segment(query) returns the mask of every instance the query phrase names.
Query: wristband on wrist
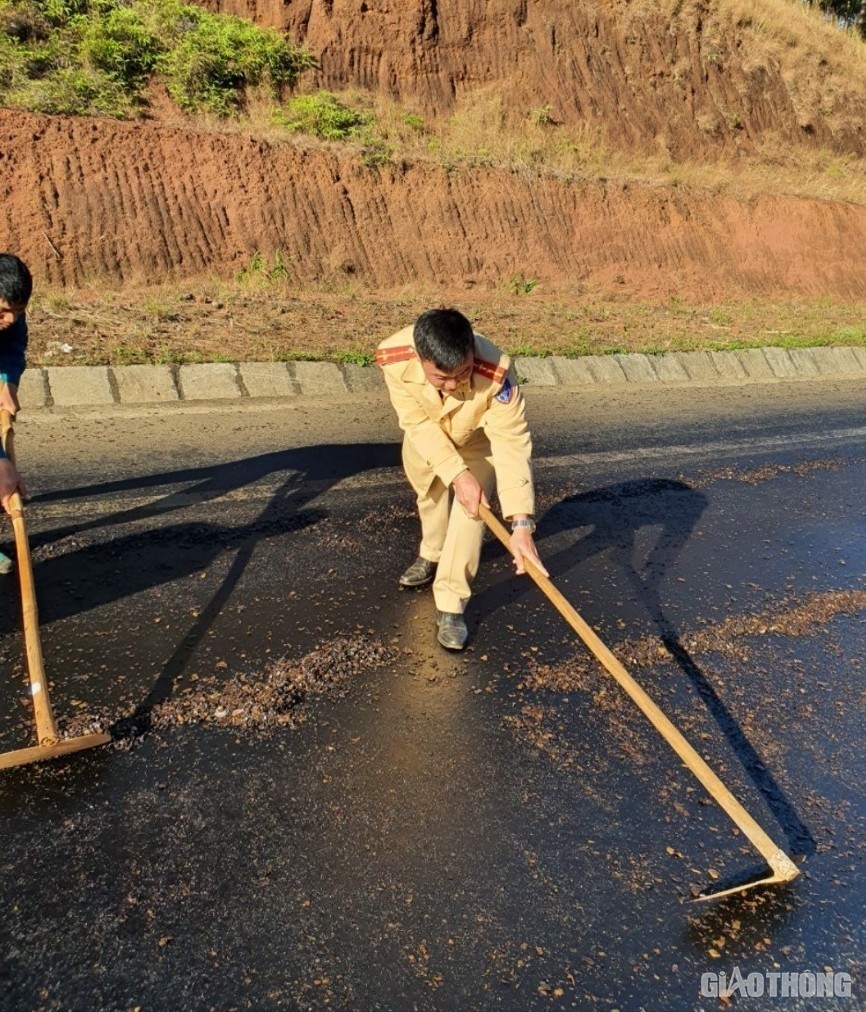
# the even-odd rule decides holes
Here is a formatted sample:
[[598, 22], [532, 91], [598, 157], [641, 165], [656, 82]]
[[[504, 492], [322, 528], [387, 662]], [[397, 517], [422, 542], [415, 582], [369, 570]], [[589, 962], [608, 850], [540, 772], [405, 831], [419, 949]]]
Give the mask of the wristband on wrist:
[[536, 524], [534, 518], [527, 518], [525, 519], [517, 519], [513, 520], [511, 526], [512, 532], [514, 532], [520, 528], [527, 528], [532, 535], [536, 530]]

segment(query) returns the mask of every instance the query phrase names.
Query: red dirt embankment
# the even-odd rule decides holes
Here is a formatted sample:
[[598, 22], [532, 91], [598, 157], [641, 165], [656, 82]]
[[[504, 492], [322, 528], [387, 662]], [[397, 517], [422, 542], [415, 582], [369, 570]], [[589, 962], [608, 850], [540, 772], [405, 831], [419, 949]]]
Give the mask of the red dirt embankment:
[[0, 110], [0, 158], [2, 162], [3, 246], [22, 254], [44, 281], [67, 285], [98, 279], [144, 283], [209, 274], [227, 275], [247, 265], [256, 249], [269, 258], [279, 249], [292, 275], [302, 281], [349, 274], [370, 285], [389, 287], [420, 279], [452, 284], [501, 281], [520, 274], [552, 283], [605, 288], [633, 296], [664, 297], [674, 294], [697, 299], [827, 295], [855, 299], [866, 298], [866, 274], [850, 266], [866, 261], [866, 208], [850, 204], [771, 196], [743, 200], [686, 189], [535, 179], [500, 170], [449, 171], [432, 165], [366, 167], [347, 154], [268, 143], [233, 134], [196, 133], [152, 124], [37, 116]]
[[600, 128], [612, 147], [662, 151], [678, 159], [748, 152], [771, 141], [781, 151], [801, 144], [861, 155], [866, 137], [866, 66], [850, 50], [841, 32], [807, 14], [796, 0], [783, 4], [766, 0], [366, 0], [204, 0], [210, 9], [238, 14], [283, 31], [315, 55], [320, 66], [310, 85], [335, 89], [354, 87], [381, 92], [436, 116], [488, 89], [502, 95], [504, 113], [515, 126], [534, 108], [548, 107], [557, 121], [575, 129]]

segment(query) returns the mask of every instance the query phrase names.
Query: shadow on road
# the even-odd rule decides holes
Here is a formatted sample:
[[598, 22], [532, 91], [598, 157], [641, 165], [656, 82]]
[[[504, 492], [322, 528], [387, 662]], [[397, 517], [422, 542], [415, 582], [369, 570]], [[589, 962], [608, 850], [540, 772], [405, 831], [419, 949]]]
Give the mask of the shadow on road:
[[98, 527], [144, 519], [187, 507], [194, 502], [206, 502], [251, 485], [273, 474], [287, 473], [288, 477], [278, 495], [294, 489], [301, 504], [323, 493], [340, 481], [368, 470], [401, 466], [399, 444], [324, 444], [274, 452], [205, 467], [179, 469], [52, 492], [34, 497], [32, 504], [37, 507], [40, 502], [69, 501], [132, 491], [145, 491], [171, 485], [184, 485], [182, 489], [173, 491], [153, 502], [51, 532], [30, 541], [35, 545]]
[[[552, 579], [576, 569], [592, 557], [602, 553], [620, 567], [636, 592], [638, 603], [645, 608], [670, 656], [685, 674], [721, 730], [757, 790], [762, 794], [782, 829], [792, 852], [808, 856], [815, 852], [815, 840], [729, 709], [684, 645], [676, 627], [665, 612], [660, 590], [665, 574], [688, 541], [708, 502], [705, 494], [680, 481], [667, 479], [642, 479], [613, 484], [567, 498], [551, 507], [539, 521], [540, 550]], [[473, 600], [473, 609], [485, 615], [514, 600], [514, 585], [510, 582], [489, 588]], [[573, 544], [551, 554], [544, 551], [544, 538], [587, 527], [590, 531]], [[656, 544], [644, 560], [638, 558], [637, 534], [644, 526], [661, 528]], [[521, 594], [532, 586], [526, 580]]]
[[[179, 676], [241, 579], [260, 540], [306, 529], [328, 516], [324, 511], [306, 508], [340, 481], [374, 469], [399, 466], [399, 447], [389, 444], [321, 445], [274, 452], [204, 468], [183, 469], [85, 486], [39, 497], [33, 502], [64, 501], [180, 485], [154, 501], [30, 537], [35, 556], [66, 538], [82, 538], [84, 545], [36, 563], [34, 571], [42, 623], [59, 620], [203, 570], [225, 551], [236, 551], [230, 568], [188, 632], [177, 645], [151, 689], [133, 713], [114, 728], [116, 734], [145, 732], [152, 708], [171, 697]], [[273, 475], [286, 475], [256, 519], [238, 526], [193, 522], [156, 527], [111, 539], [87, 539], [88, 532], [158, 518], [212, 501]], [[15, 630], [18, 607], [9, 606], [0, 613], [0, 636]]]

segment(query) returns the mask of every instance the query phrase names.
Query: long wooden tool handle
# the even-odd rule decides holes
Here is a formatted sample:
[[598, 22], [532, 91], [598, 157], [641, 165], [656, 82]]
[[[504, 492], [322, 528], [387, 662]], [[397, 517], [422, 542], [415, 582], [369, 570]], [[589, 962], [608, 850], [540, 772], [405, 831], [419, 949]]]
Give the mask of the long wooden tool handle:
[[[25, 525], [23, 504], [20, 493], [16, 491], [10, 498], [9, 506], [15, 536], [22, 603], [23, 627], [31, 691], [34, 708], [38, 741], [40, 745], [53, 745], [58, 741], [59, 736], [49, 697], [47, 681], [44, 668], [31, 555]], [[0, 409], [0, 434], [4, 451], [9, 460], [15, 464], [12, 419], [7, 409]]]
[[[546, 576], [539, 571], [529, 560], [524, 560], [526, 571], [596, 657], [632, 699], [710, 794], [751, 842], [775, 872], [787, 878], [792, 878], [799, 874], [799, 869], [749, 814], [682, 734], [634, 679], [593, 630]], [[479, 508], [480, 515], [491, 531], [509, 549], [511, 536], [503, 525], [487, 507], [481, 504]]]

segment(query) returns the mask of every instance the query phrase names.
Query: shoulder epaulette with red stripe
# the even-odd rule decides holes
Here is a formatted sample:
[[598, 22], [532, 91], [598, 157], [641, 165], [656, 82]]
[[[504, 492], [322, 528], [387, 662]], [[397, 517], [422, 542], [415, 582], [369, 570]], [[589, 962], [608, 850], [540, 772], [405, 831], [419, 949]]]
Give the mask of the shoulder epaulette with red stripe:
[[408, 360], [416, 354], [415, 349], [410, 345], [376, 349], [375, 358], [376, 364], [381, 367]]
[[507, 369], [501, 366], [476, 358], [473, 367], [473, 371], [479, 373], [495, 382], [503, 382], [507, 373]]

